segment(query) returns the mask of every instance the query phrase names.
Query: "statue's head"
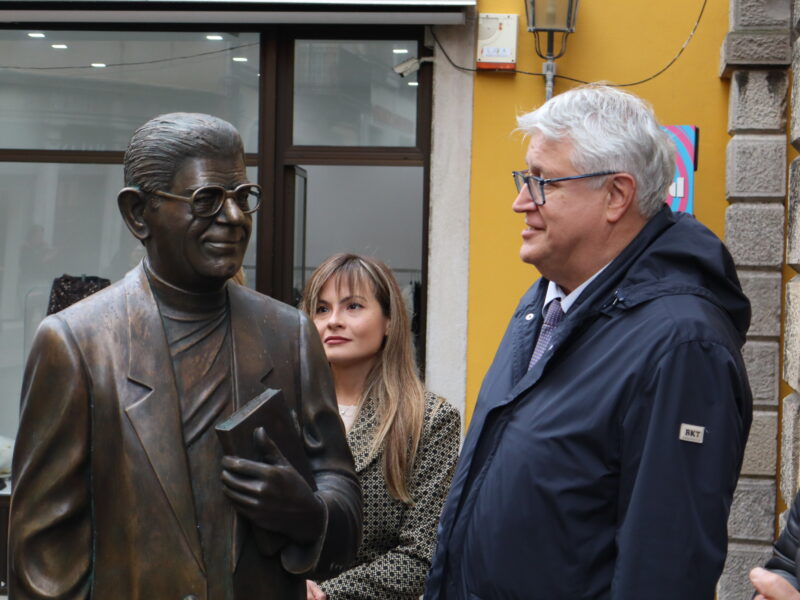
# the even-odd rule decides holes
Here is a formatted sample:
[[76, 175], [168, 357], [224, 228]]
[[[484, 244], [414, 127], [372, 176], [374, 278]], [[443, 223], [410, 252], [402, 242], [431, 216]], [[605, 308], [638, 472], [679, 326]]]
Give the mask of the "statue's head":
[[154, 118], [137, 129], [130, 142], [124, 158], [125, 187], [118, 196], [119, 206], [128, 228], [145, 246], [150, 266], [161, 278], [178, 287], [195, 292], [217, 289], [240, 269], [252, 228], [252, 215], [259, 205], [260, 189], [247, 180], [242, 139], [231, 123], [209, 115], [188, 113], [171, 113]]

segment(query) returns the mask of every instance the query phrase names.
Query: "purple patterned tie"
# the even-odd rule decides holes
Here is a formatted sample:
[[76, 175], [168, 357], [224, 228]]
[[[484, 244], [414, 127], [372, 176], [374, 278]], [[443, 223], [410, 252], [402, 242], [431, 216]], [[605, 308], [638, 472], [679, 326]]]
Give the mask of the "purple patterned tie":
[[561, 307], [560, 299], [556, 298], [549, 303], [535, 348], [531, 357], [528, 368], [530, 370], [537, 361], [541, 358], [548, 348], [554, 331], [557, 326], [563, 319], [565, 314]]

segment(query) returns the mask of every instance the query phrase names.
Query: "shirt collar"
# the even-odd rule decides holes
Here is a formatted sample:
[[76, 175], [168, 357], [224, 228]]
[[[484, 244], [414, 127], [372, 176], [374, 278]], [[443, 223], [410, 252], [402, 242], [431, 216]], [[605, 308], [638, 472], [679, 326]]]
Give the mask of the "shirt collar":
[[550, 302], [555, 299], [560, 299], [562, 311], [566, 314], [579, 297], [584, 290], [593, 280], [599, 276], [602, 272], [610, 263], [607, 263], [593, 275], [576, 288], [569, 294], [565, 294], [561, 287], [553, 281], [549, 281], [547, 289], [544, 303], [542, 307], [542, 315], [544, 316]]

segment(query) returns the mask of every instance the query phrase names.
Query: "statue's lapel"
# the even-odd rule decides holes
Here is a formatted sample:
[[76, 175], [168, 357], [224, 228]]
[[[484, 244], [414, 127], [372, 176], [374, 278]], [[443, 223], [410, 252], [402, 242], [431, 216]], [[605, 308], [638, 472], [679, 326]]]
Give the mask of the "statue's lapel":
[[128, 379], [142, 386], [141, 396], [129, 403], [125, 410], [172, 509], [174, 515], [201, 570], [205, 571], [197, 529], [187, 457], [184, 446], [177, 388], [162, 323], [155, 300], [141, 264], [138, 269], [130, 274], [131, 281], [126, 282], [128, 320], [129, 324], [129, 364]]
[[255, 310], [247, 300], [247, 291], [240, 286], [228, 283], [227, 287], [230, 306], [234, 369], [236, 386], [234, 393], [236, 409], [263, 392], [267, 388], [263, 381], [272, 370], [273, 362], [265, 342], [270, 338], [264, 330], [266, 314], [254, 314]]
[[[265, 314], [256, 314], [246, 297], [247, 291], [240, 286], [228, 283], [227, 288], [230, 307], [234, 373], [234, 402], [237, 409], [253, 398], [261, 394], [266, 388], [264, 381], [273, 368], [272, 360], [266, 345], [269, 336], [264, 330]], [[232, 527], [232, 557], [231, 570], [234, 572], [240, 558], [245, 536], [245, 528], [241, 518], [234, 511]]]

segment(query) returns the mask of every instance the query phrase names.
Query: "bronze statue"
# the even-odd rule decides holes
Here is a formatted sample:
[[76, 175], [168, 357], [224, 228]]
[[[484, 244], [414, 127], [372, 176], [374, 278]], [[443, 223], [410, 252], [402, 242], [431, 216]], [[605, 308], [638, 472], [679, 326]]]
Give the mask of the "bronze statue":
[[[128, 228], [145, 245], [146, 259], [114, 285], [46, 319], [40, 324], [30, 353], [23, 382], [21, 418], [13, 462], [10, 531], [10, 592], [13, 599], [197, 600], [304, 599], [307, 576], [324, 577], [342, 569], [354, 557], [360, 537], [361, 497], [318, 333], [297, 310], [228, 280], [241, 266], [261, 190], [246, 178], [243, 147], [239, 134], [229, 123], [207, 115], [176, 113], [154, 118], [136, 131], [125, 155], [125, 182], [117, 201]], [[259, 429], [254, 437], [263, 461], [224, 456], [213, 426], [268, 388], [282, 389], [314, 475], [311, 487]], [[258, 543], [267, 534], [272, 544]]]

